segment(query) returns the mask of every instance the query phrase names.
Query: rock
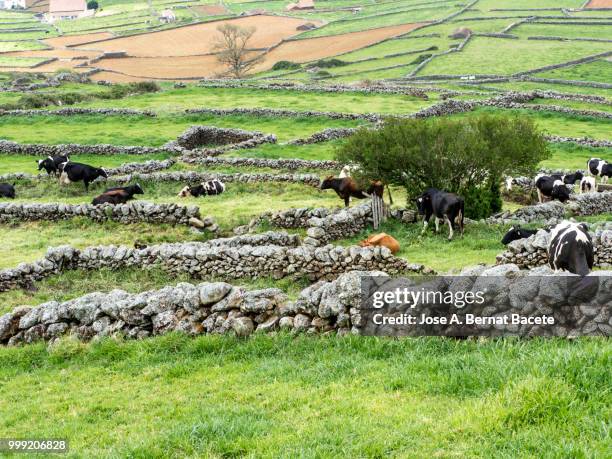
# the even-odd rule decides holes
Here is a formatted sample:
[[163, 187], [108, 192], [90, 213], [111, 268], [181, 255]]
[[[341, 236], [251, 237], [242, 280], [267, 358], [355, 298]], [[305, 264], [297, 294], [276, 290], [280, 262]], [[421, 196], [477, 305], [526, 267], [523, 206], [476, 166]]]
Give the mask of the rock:
[[287, 317], [282, 317], [279, 322], [279, 328], [283, 330], [286, 330], [294, 328], [293, 327], [294, 322], [294, 318], [289, 316], [285, 316]]
[[232, 320], [232, 328], [236, 334], [236, 335], [240, 337], [244, 337], [248, 336], [253, 333], [254, 329], [254, 325], [252, 320], [247, 317], [240, 317]]
[[307, 330], [310, 327], [311, 323], [311, 318], [303, 314], [298, 314], [294, 317], [293, 324], [293, 330], [298, 332]]

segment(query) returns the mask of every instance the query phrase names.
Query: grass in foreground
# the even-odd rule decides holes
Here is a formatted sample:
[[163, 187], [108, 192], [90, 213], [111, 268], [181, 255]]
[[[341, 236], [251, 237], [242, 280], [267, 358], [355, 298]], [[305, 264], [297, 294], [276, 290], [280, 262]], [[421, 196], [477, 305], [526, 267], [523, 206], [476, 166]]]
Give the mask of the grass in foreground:
[[172, 335], [131, 342], [109, 339], [85, 345], [66, 339], [48, 348], [43, 344], [0, 349], [0, 427], [5, 436], [67, 438], [70, 443], [69, 457], [281, 457], [574, 457], [606, 457], [609, 452], [610, 384], [609, 369], [612, 346], [609, 340], [584, 338], [572, 341], [553, 339], [512, 340], [394, 339], [358, 337], [294, 337], [282, 334], [241, 340], [226, 336], [191, 337]]

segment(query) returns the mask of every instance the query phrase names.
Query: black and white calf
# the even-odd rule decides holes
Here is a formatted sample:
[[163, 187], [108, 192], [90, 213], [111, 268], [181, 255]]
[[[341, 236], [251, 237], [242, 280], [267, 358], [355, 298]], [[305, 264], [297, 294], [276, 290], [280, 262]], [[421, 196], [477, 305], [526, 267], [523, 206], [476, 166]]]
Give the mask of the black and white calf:
[[424, 226], [421, 234], [425, 234], [429, 221], [433, 215], [437, 233], [439, 230], [439, 223], [441, 219], [449, 225], [449, 235], [448, 239], [451, 240], [454, 234], [453, 227], [456, 224], [460, 230], [462, 236], [464, 232], [464, 199], [454, 194], [442, 191], [434, 188], [430, 188], [420, 195], [416, 200], [417, 207], [420, 214], [424, 216]]
[[568, 221], [563, 221], [552, 229], [548, 249], [549, 266], [556, 271], [561, 270], [566, 270], [572, 273], [584, 276], [588, 274], [593, 267], [594, 261], [594, 252], [592, 239], [588, 231], [588, 226], [583, 223], [576, 223]]
[[608, 179], [612, 177], [612, 165], [601, 159], [597, 158], [591, 158], [587, 163], [587, 168], [590, 174], [596, 177], [599, 176], [602, 183], [607, 183]]
[[561, 179], [565, 185], [574, 185], [577, 183], [575, 182], [580, 182], [584, 176], [584, 174], [580, 171], [576, 171], [575, 173], [562, 175]]
[[517, 226], [512, 226], [509, 230], [504, 236], [502, 240], [502, 244], [506, 245], [516, 240], [528, 238], [533, 235], [537, 233], [537, 230], [522, 229], [518, 224]]
[[580, 192], [583, 193], [588, 193], [597, 191], [596, 182], [594, 177], [586, 176], [581, 180], [580, 185]]
[[50, 156], [46, 158], [41, 160], [37, 160], [38, 168], [39, 172], [44, 169], [48, 175], [59, 175], [61, 170], [61, 165], [69, 161], [68, 156], [60, 155]]
[[538, 199], [541, 204], [543, 201], [543, 196], [550, 198], [552, 200], [558, 200], [562, 202], [569, 200], [571, 191], [563, 182], [563, 181], [550, 176], [538, 175], [535, 179], [535, 183], [538, 194]]
[[16, 184], [12, 184], [4, 183], [0, 183], [0, 197], [14, 199], [16, 196], [14, 185]]
[[225, 189], [225, 185], [218, 179], [214, 179], [203, 183], [199, 185], [195, 186], [186, 186], [182, 189], [178, 195], [178, 197], [186, 197], [190, 196], [195, 197], [204, 196], [219, 195], [223, 193]]
[[65, 162], [62, 171], [60, 178], [60, 183], [65, 184], [69, 184], [75, 182], [83, 181], [86, 190], [88, 190], [89, 184], [99, 177], [107, 178], [108, 176], [105, 170], [84, 164], [72, 162]]

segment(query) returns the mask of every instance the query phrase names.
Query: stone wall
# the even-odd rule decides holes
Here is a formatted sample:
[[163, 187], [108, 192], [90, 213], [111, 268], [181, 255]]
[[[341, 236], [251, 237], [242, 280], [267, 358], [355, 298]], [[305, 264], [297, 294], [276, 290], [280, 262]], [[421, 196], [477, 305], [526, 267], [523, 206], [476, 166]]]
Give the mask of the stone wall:
[[[250, 290], [223, 282], [184, 283], [139, 293], [130, 293], [117, 289], [107, 293], [95, 292], [64, 302], [50, 301], [33, 308], [22, 306], [0, 317], [0, 345], [25, 344], [43, 340], [51, 341], [63, 335], [69, 334], [82, 341], [109, 336], [120, 336], [137, 339], [173, 332], [195, 335], [211, 333], [220, 334], [231, 333], [244, 338], [255, 332], [265, 333], [280, 330], [298, 332], [346, 335], [350, 333], [358, 335], [368, 329], [362, 307], [361, 288], [361, 276], [378, 276], [383, 283], [389, 276], [384, 272], [372, 270], [347, 272], [330, 281], [320, 281], [304, 289], [296, 300], [292, 301], [278, 288]], [[503, 311], [522, 313], [533, 311], [536, 303], [541, 313], [554, 316], [557, 312], [552, 305], [564, 303], [573, 292], [568, 291], [566, 281], [561, 281], [566, 288], [554, 288], [540, 283], [540, 276], [552, 275], [551, 271], [541, 267], [529, 273], [520, 272], [516, 266], [511, 264], [492, 268], [480, 267], [471, 269], [470, 275], [463, 278], [461, 289], [468, 291], [486, 288], [489, 296], [493, 295]], [[579, 329], [582, 333], [609, 336], [612, 331], [612, 320], [605, 314], [600, 314], [600, 308], [583, 305], [574, 312]], [[594, 297], [608, 302], [611, 298], [609, 280], [605, 275], [598, 275]], [[507, 325], [506, 331], [519, 332], [523, 335], [543, 333], [540, 326]], [[550, 333], [561, 336], [576, 333], [563, 327], [563, 321], [559, 322]], [[442, 290], [452, 288], [452, 278], [436, 288]], [[504, 327], [495, 326], [495, 333], [501, 334]], [[500, 279], [505, 273], [513, 274]]]
[[166, 160], [149, 160], [144, 162], [126, 163], [114, 168], [109, 168], [105, 170], [109, 176], [122, 175], [134, 173], [139, 173], [148, 174], [171, 168], [176, 162], [174, 159], [168, 159]]
[[573, 194], [568, 202], [564, 204], [558, 201], [551, 201], [535, 205], [523, 207], [513, 212], [505, 212], [492, 216], [485, 221], [491, 224], [499, 224], [518, 223], [523, 224], [535, 221], [546, 221], [552, 223], [570, 216], [586, 216], [612, 212], [612, 192]]
[[310, 117], [323, 117], [332, 119], [355, 120], [364, 120], [372, 122], [376, 122], [381, 121], [382, 117], [376, 113], [347, 113], [309, 110], [305, 111], [299, 111], [284, 109], [258, 108], [234, 108], [226, 109], [201, 108], [197, 109], [188, 109], [184, 111], [189, 114], [210, 114], [220, 116], [243, 115], [262, 117], [289, 117], [293, 118]]
[[108, 155], [124, 154], [131, 155], [139, 155], [172, 154], [177, 155], [183, 152], [182, 148], [169, 146], [157, 147], [133, 146], [123, 146], [104, 144], [89, 145], [77, 144], [60, 144], [56, 145], [40, 144], [24, 144], [0, 139], [0, 153], [9, 154], [30, 155], [42, 157], [58, 155], [77, 155], [81, 154]]
[[136, 200], [123, 204], [116, 205], [106, 204], [96, 206], [89, 204], [74, 205], [61, 203], [22, 203], [0, 202], [0, 223], [19, 221], [38, 221], [42, 220], [51, 221], [63, 220], [78, 217], [85, 217], [98, 222], [110, 220], [125, 224], [141, 222], [154, 223], [189, 224], [200, 217], [199, 207], [195, 206], [182, 206], [175, 204], [154, 204], [149, 202]]
[[118, 109], [119, 108], [99, 108], [95, 109], [81, 108], [62, 108], [64, 109], [52, 110], [29, 109], [25, 110], [0, 110], [0, 116], [69, 116], [92, 115], [115, 116], [142, 116], [154, 117], [158, 116], [155, 112], [148, 110]]
[[246, 157], [199, 157], [191, 158], [184, 158], [185, 162], [194, 163], [209, 166], [223, 166], [246, 167], [252, 167], [278, 169], [286, 169], [291, 170], [304, 169], [340, 170], [341, 166], [337, 161], [329, 160], [313, 160], [291, 159], [292, 158], [282, 159], [250, 158]]
[[127, 183], [135, 180], [159, 182], [179, 182], [187, 184], [194, 184], [216, 179], [226, 183], [249, 183], [276, 182], [299, 183], [315, 187], [319, 186], [320, 180], [319, 175], [309, 174], [282, 174], [260, 173], [246, 174], [240, 173], [205, 173], [193, 171], [175, 171], [173, 172], [160, 172], [148, 174], [143, 174], [137, 173], [121, 176], [113, 176], [109, 181], [120, 183]]
[[213, 126], [191, 126], [174, 141], [168, 142], [164, 147], [175, 148], [180, 148], [184, 150], [183, 159], [188, 162], [192, 159], [204, 156], [216, 156], [232, 150], [254, 148], [265, 143], [276, 143], [276, 136], [272, 134], [264, 134], [258, 131], [247, 131], [240, 129], [220, 128]]
[[[548, 260], [547, 250], [550, 238], [550, 232], [542, 229], [534, 235], [528, 238], [511, 242], [503, 253], [497, 256], [497, 263], [500, 264], [512, 263], [517, 265], [521, 268], [530, 268], [547, 264]], [[606, 222], [590, 233], [592, 237], [595, 253], [595, 267], [608, 267], [612, 266], [612, 222]]]
[[317, 132], [308, 137], [293, 140], [287, 143], [293, 145], [302, 145], [320, 143], [348, 137], [352, 135], [357, 132], [358, 128], [328, 128], [321, 131]]
[[103, 268], [118, 269], [129, 267], [148, 268], [159, 267], [172, 275], [188, 275], [194, 278], [210, 277], [227, 279], [273, 277], [278, 279], [285, 277], [304, 277], [313, 280], [334, 278], [345, 272], [356, 270], [384, 270], [392, 274], [405, 274], [422, 272], [424, 267], [393, 256], [387, 248], [375, 247], [362, 248], [357, 246], [345, 247], [328, 245], [319, 248], [306, 245], [294, 246], [297, 239], [284, 233], [270, 233], [263, 235], [246, 235], [206, 242], [193, 242], [155, 245], [140, 249], [123, 246], [95, 246], [81, 250], [68, 246], [63, 246], [49, 249], [43, 259], [29, 264], [23, 263], [15, 268], [0, 271], [0, 291], [5, 291], [71, 269], [98, 270]]

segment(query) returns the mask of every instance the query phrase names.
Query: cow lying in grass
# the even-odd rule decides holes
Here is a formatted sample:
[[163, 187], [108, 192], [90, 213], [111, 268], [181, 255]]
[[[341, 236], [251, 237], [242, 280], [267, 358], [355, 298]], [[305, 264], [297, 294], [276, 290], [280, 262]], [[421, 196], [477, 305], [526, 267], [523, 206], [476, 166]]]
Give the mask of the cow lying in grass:
[[108, 176], [105, 170], [84, 164], [72, 162], [67, 162], [60, 165], [60, 169], [62, 172], [60, 178], [60, 183], [65, 184], [69, 184], [75, 182], [83, 181], [86, 190], [88, 190], [88, 185], [99, 177], [107, 178]]
[[400, 247], [399, 242], [391, 236], [385, 233], [380, 233], [368, 237], [368, 238], [358, 243], [360, 247], [376, 247], [376, 246], [388, 248], [393, 254], [399, 253]]
[[123, 204], [132, 199], [135, 194], [144, 194], [144, 192], [140, 185], [138, 183], [125, 187], [117, 187], [108, 189], [102, 194], [93, 199], [92, 204], [95, 205], [100, 205], [105, 203], [114, 204]]
[[504, 236], [502, 240], [502, 244], [507, 245], [511, 242], [522, 239], [528, 238], [533, 235], [537, 233], [537, 230], [522, 229], [519, 225], [515, 226], [512, 226], [509, 230]]
[[1, 183], [0, 186], [0, 197], [14, 199], [16, 196], [14, 185], [16, 184]]
[[67, 163], [69, 160], [68, 156], [60, 155], [56, 155], [54, 156], [49, 156], [46, 158], [41, 160], [37, 160], [38, 167], [38, 171], [45, 170], [48, 175], [60, 175], [61, 165]]
[[178, 197], [189, 197], [187, 196], [195, 197], [217, 195], [219, 195], [223, 193], [225, 189], [225, 185], [219, 180], [215, 179], [203, 183], [199, 185], [195, 186], [186, 186], [179, 192]]
[[432, 215], [435, 220], [435, 226], [436, 234], [439, 230], [439, 223], [441, 219], [449, 225], [449, 232], [448, 241], [452, 240], [454, 234], [453, 227], [457, 224], [462, 236], [464, 232], [464, 199], [454, 194], [442, 191], [431, 187], [422, 194], [415, 200], [419, 213], [424, 216], [424, 226], [421, 234], [425, 233]]

